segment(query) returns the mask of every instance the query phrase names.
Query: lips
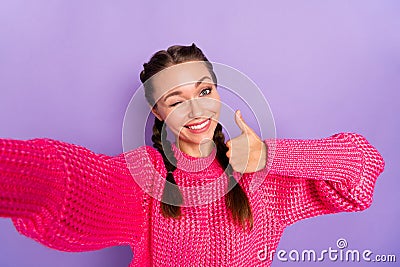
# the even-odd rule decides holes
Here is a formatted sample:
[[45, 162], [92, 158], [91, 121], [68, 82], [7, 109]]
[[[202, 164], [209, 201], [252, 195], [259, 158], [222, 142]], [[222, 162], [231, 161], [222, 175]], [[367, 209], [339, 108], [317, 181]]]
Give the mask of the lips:
[[196, 123], [188, 124], [183, 127], [185, 127], [191, 130], [195, 130], [196, 131], [201, 130], [207, 127], [208, 125], [209, 127], [210, 122], [210, 118], [206, 119], [202, 121]]

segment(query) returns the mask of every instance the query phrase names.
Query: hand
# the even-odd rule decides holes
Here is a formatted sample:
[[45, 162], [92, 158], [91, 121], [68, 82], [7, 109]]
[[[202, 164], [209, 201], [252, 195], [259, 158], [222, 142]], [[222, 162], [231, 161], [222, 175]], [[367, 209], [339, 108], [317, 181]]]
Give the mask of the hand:
[[266, 166], [267, 154], [267, 146], [253, 130], [245, 123], [239, 110], [237, 110], [235, 114], [235, 119], [236, 123], [242, 132], [239, 136], [229, 140], [226, 144], [229, 149], [226, 154], [234, 171], [242, 173], [246, 173], [255, 172], [262, 169]]

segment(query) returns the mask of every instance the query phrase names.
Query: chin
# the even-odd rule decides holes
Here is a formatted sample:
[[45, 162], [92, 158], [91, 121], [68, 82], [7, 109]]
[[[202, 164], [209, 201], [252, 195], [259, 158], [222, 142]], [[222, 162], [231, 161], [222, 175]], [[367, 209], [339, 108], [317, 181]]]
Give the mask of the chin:
[[180, 138], [180, 141], [182, 141], [186, 143], [189, 143], [198, 145], [203, 144], [209, 141], [213, 141], [214, 131], [215, 131], [215, 127], [210, 127], [209, 131], [207, 133], [199, 134], [200, 135], [188, 134], [186, 135], [182, 138]]

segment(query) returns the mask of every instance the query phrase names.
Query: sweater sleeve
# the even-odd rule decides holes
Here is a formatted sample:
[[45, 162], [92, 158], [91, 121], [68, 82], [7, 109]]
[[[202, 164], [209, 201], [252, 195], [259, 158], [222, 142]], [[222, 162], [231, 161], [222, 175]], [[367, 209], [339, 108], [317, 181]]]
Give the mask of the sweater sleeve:
[[355, 133], [338, 133], [326, 138], [313, 140], [277, 139], [264, 140], [268, 147], [268, 155], [267, 164], [269, 172], [263, 183], [264, 196], [269, 206], [269, 210], [277, 216], [283, 225], [289, 225], [299, 220], [319, 215], [332, 213], [360, 211], [366, 209], [371, 205], [376, 178], [384, 171], [385, 162], [379, 152], [362, 135]]
[[[116, 245], [128, 244], [133, 245], [139, 238], [143, 231], [142, 226], [144, 218], [143, 193], [126, 167], [124, 154], [114, 157], [95, 153], [83, 147], [50, 139], [43, 138], [27, 140], [0, 139], [0, 216], [12, 218], [14, 225], [19, 232], [49, 247], [64, 251], [88, 251]], [[141, 158], [141, 151], [137, 148], [132, 159]]]

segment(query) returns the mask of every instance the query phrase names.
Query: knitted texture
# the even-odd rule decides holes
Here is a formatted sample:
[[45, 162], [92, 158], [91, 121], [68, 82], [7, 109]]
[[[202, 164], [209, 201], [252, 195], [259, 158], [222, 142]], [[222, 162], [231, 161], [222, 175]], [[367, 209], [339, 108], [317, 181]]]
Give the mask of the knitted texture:
[[[276, 249], [285, 227], [299, 220], [319, 215], [363, 210], [371, 206], [374, 185], [385, 164], [381, 155], [362, 135], [354, 133], [339, 133], [326, 138], [313, 140], [279, 139], [267, 139], [268, 152], [267, 167], [259, 172], [242, 175], [239, 182], [248, 195], [254, 219], [253, 230], [243, 230], [233, 219], [227, 208], [223, 194], [218, 193], [226, 184], [227, 179], [215, 156], [215, 151], [205, 158], [194, 158], [182, 153], [174, 144], [173, 149], [178, 161], [178, 167], [173, 174], [180, 188], [203, 188], [198, 192], [191, 190], [183, 193], [185, 203], [190, 204], [182, 207], [181, 219], [165, 218], [161, 215], [159, 199], [164, 187], [166, 172], [160, 153], [151, 147], [141, 147], [114, 157], [94, 153], [84, 147], [46, 138], [26, 140], [0, 139], [0, 216], [12, 218], [14, 225], [19, 232], [49, 247], [64, 251], [89, 251], [117, 245], [130, 245], [135, 256], [129, 266], [271, 266], [272, 259], [259, 253], [266, 248], [268, 252]], [[251, 183], [256, 174], [264, 176], [259, 186], [252, 188]], [[200, 200], [204, 200], [206, 204], [196, 205]], [[212, 184], [222, 177], [221, 183]]]

